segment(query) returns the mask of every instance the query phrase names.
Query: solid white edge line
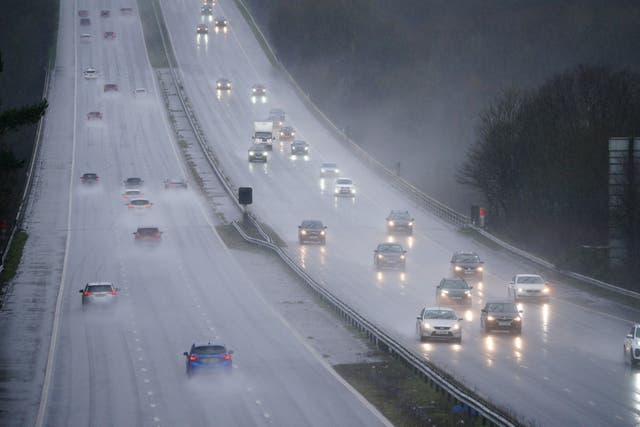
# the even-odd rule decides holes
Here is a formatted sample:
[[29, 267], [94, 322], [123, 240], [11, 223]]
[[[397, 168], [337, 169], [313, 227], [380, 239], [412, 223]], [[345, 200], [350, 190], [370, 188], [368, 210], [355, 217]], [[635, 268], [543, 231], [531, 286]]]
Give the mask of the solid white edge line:
[[[57, 341], [62, 313], [61, 308], [65, 285], [67, 271], [69, 250], [71, 238], [71, 219], [73, 199], [73, 195], [72, 190], [75, 165], [77, 120], [77, 70], [78, 56], [76, 40], [75, 36], [77, 31], [74, 18], [73, 33], [74, 59], [73, 68], [74, 85], [73, 127], [72, 150], [70, 176], [68, 190], [69, 197], [68, 201], [67, 230], [62, 274], [58, 291], [50, 342], [44, 379], [35, 426], [42, 427], [45, 421], [45, 417], [47, 409], [49, 390], [51, 383], [54, 364]], [[74, 2], [73, 11], [75, 16], [76, 7]], [[61, 10], [63, 7], [64, 0], [60, 4]]]

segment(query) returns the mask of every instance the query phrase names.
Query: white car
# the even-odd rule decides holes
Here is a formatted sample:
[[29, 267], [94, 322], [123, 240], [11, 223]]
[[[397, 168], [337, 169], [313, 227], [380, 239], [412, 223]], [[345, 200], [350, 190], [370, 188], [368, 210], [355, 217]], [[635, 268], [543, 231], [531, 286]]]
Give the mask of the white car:
[[147, 91], [146, 88], [135, 88], [133, 91], [133, 95], [136, 97], [143, 97], [147, 95]]
[[88, 33], [84, 33], [80, 35], [80, 40], [84, 42], [90, 42], [92, 39], [92, 35]]
[[143, 211], [152, 207], [153, 203], [151, 203], [148, 199], [140, 198], [136, 198], [131, 200], [126, 204], [126, 205], [129, 210], [138, 211]]
[[323, 177], [334, 177], [338, 176], [340, 172], [337, 164], [332, 162], [324, 162], [321, 164], [320, 171], [320, 176]]
[[451, 340], [460, 343], [462, 339], [460, 324], [462, 320], [453, 309], [445, 307], [429, 307], [422, 310], [416, 321], [416, 330], [419, 340], [423, 341], [427, 339], [442, 340]]
[[629, 358], [630, 363], [632, 367], [636, 364], [640, 363], [640, 323], [635, 323], [631, 328], [630, 332], [627, 334], [623, 345], [625, 357]]
[[83, 77], [86, 79], [93, 79], [97, 78], [97, 73], [96, 69], [92, 67], [87, 67], [83, 72]]
[[130, 188], [132, 189], [127, 189], [122, 193], [122, 197], [125, 199], [130, 200], [138, 198], [142, 198], [144, 196], [141, 190], [140, 189]]
[[335, 183], [334, 194], [337, 198], [339, 196], [350, 197], [355, 197], [356, 191], [355, 186], [350, 178], [338, 178]]
[[509, 296], [512, 296], [515, 300], [528, 298], [537, 299], [548, 299], [550, 295], [550, 289], [549, 285], [541, 276], [533, 274], [516, 274], [508, 285]]

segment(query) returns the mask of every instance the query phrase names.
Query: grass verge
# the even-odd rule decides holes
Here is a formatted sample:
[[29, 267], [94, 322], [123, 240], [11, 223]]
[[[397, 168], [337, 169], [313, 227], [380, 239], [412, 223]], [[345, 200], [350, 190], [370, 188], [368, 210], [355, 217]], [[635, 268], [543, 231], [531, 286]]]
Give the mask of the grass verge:
[[334, 365], [335, 370], [396, 426], [476, 426], [482, 425], [482, 418], [462, 407], [447, 394], [441, 392], [413, 372], [404, 364], [385, 353], [375, 354], [380, 358], [380, 362], [370, 363]]
[[158, 0], [152, 0], [148, 1], [142, 0], [137, 0], [138, 9], [142, 24], [145, 42], [149, 59], [153, 68], [168, 68], [170, 59], [175, 65], [175, 61], [172, 50], [168, 48], [169, 61], [165, 54], [162, 42], [162, 36], [164, 36], [166, 42], [169, 43], [169, 39], [167, 30], [161, 17], [161, 9]]
[[0, 274], [0, 294], [2, 294], [6, 285], [15, 275], [22, 257], [23, 250], [28, 237], [28, 234], [24, 231], [20, 230], [15, 233], [14, 238], [9, 249], [3, 266], [3, 270]]

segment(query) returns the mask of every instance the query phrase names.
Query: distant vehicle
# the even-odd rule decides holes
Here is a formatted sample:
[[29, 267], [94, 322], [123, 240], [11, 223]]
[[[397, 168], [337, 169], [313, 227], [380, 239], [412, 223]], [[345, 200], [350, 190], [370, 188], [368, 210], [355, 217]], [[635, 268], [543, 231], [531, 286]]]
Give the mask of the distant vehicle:
[[273, 122], [273, 126], [277, 128], [284, 126], [285, 120], [285, 112], [281, 109], [271, 109], [269, 113], [268, 120]]
[[139, 227], [134, 233], [133, 231], [134, 238], [136, 242], [158, 242], [161, 240], [162, 234], [158, 227]]
[[79, 17], [84, 18], [88, 17], [89, 15], [89, 14], [88, 10], [79, 10], [78, 13]]
[[226, 33], [228, 30], [228, 22], [226, 18], [222, 17], [218, 17], [214, 19], [214, 28], [216, 33], [221, 32]]
[[259, 142], [266, 144], [267, 148], [270, 150], [272, 149], [272, 145], [275, 139], [273, 128], [273, 123], [270, 121], [254, 121], [254, 132], [252, 138], [255, 144]]
[[103, 117], [101, 112], [97, 111], [92, 111], [88, 113], [87, 114], [87, 119], [90, 120], [101, 120], [102, 118]]
[[80, 21], [80, 25], [83, 26], [88, 26], [92, 23], [91, 22], [90, 18], [81, 18]]
[[300, 155], [304, 156], [309, 154], [309, 146], [307, 142], [301, 140], [297, 140], [290, 144], [291, 155]]
[[321, 221], [317, 220], [303, 220], [301, 224], [298, 227], [298, 234], [299, 244], [304, 244], [310, 242], [318, 243], [322, 245], [326, 243], [326, 227]]
[[197, 373], [205, 371], [213, 371], [221, 369], [225, 371], [230, 372], [232, 368], [232, 358], [233, 350], [229, 350], [222, 344], [215, 344], [209, 343], [205, 345], [197, 345], [194, 343], [189, 351], [182, 354], [186, 357], [186, 373], [189, 378]]
[[471, 290], [474, 288], [468, 284], [463, 278], [443, 278], [436, 288], [435, 295], [436, 301], [438, 305], [448, 305], [452, 304], [470, 306], [472, 305], [472, 295]]
[[640, 323], [635, 323], [631, 328], [628, 334], [626, 335], [623, 346], [625, 357], [629, 357], [628, 358], [632, 367], [640, 362]]
[[248, 150], [248, 162], [262, 162], [266, 163], [268, 159], [268, 154], [271, 149], [270, 145], [265, 143], [258, 143], [252, 145]]
[[207, 35], [209, 31], [208, 28], [209, 27], [205, 24], [198, 24], [196, 27], [196, 33], [198, 34]]
[[481, 280], [483, 277], [484, 264], [477, 253], [473, 252], [457, 252], [453, 254], [450, 262], [451, 266], [451, 270], [454, 275], [461, 277], [470, 277], [468, 276], [476, 277]]
[[95, 68], [91, 67], [87, 67], [83, 72], [83, 77], [86, 79], [96, 79], [97, 77], [97, 72]]
[[201, 8], [201, 15], [206, 16], [212, 16], [213, 14], [213, 7], [210, 5], [203, 5]]
[[334, 191], [334, 195], [336, 196], [355, 197], [356, 191], [355, 186], [350, 178], [346, 178], [338, 178], [335, 183]]
[[123, 182], [124, 186], [129, 189], [134, 188], [138, 188], [142, 186], [144, 182], [141, 178], [137, 177], [128, 177], [130, 178], [126, 178]]
[[283, 126], [279, 131], [279, 140], [282, 142], [286, 142], [293, 141], [295, 138], [296, 133], [293, 127], [289, 126]]
[[83, 33], [82, 35], [81, 33], [80, 40], [83, 42], [90, 42], [92, 39], [92, 35], [88, 33]]
[[391, 210], [390, 214], [386, 217], [387, 228], [388, 234], [400, 233], [404, 233], [410, 235], [413, 233], [414, 219], [410, 215], [408, 211], [404, 210]]
[[216, 88], [219, 92], [220, 91], [226, 90], [227, 91], [232, 89], [232, 84], [230, 80], [226, 78], [221, 78], [216, 81]]
[[453, 309], [444, 307], [428, 307], [421, 310], [420, 314], [417, 318], [416, 325], [416, 331], [420, 341], [424, 341], [428, 339], [433, 340], [451, 340], [461, 344], [462, 334], [459, 322], [463, 320], [456, 313]]
[[106, 18], [110, 17], [110, 10], [101, 10], [100, 15], [102, 18]]
[[186, 189], [188, 188], [188, 184], [186, 180], [182, 178], [174, 178], [172, 179], [165, 179], [163, 183], [164, 183], [164, 188], [167, 189]]
[[266, 87], [260, 84], [254, 84], [251, 89], [251, 99], [253, 103], [262, 102], [260, 103], [265, 103], [267, 100], [267, 91]]
[[139, 198], [143, 197], [143, 193], [140, 189], [132, 188], [130, 189], [125, 189], [125, 190], [121, 196], [125, 199], [132, 199]]
[[520, 315], [522, 311], [518, 309], [514, 302], [487, 302], [481, 311], [480, 322], [485, 333], [489, 332], [492, 330], [506, 330], [520, 335], [522, 328], [522, 319]]
[[215, 6], [216, 2], [215, 0], [203, 0], [203, 5], [206, 5]]
[[119, 9], [122, 15], [132, 15], [134, 11], [133, 12], [133, 8], [129, 7], [124, 7]]
[[147, 91], [146, 88], [137, 88], [133, 90], [133, 95], [136, 97], [143, 97], [147, 95]]
[[86, 184], [94, 184], [98, 182], [99, 178], [97, 174], [95, 173], [85, 173], [80, 177], [81, 183]]
[[404, 271], [406, 267], [406, 261], [405, 257], [406, 251], [399, 243], [380, 243], [374, 251], [374, 264], [377, 270], [380, 270], [384, 268], [399, 269]]
[[114, 286], [113, 283], [107, 282], [92, 282], [86, 284], [84, 288], [79, 290], [82, 295], [82, 304], [83, 310], [89, 305], [102, 306], [111, 304], [115, 302], [117, 297], [117, 292], [119, 289]]
[[508, 285], [508, 290], [509, 296], [512, 296], [515, 300], [524, 299], [542, 299], [547, 300], [550, 295], [550, 289], [549, 285], [541, 276], [534, 274], [516, 274]]
[[323, 177], [334, 177], [339, 176], [340, 171], [337, 164], [332, 162], [324, 162], [321, 164], [320, 171], [320, 176]]
[[115, 92], [119, 91], [119, 87], [117, 84], [111, 83], [109, 83], [104, 85], [103, 90], [104, 92], [108, 92], [115, 91]]
[[149, 209], [152, 207], [153, 203], [152, 203], [147, 199], [141, 198], [137, 198], [129, 201], [126, 205], [130, 210], [142, 210]]
[[114, 31], [105, 31], [103, 35], [104, 39], [111, 40], [115, 39], [116, 37], [116, 35]]

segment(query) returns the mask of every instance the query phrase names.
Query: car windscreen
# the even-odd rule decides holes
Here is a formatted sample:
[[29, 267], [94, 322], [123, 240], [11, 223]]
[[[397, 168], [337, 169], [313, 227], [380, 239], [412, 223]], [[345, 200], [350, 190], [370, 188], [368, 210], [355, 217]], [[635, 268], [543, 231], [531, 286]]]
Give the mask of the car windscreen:
[[353, 182], [349, 179], [338, 179], [336, 182], [337, 185], [351, 185], [352, 183]]
[[640, 328], [636, 328], [635, 338], [636, 336], [636, 338], [640, 338]]
[[110, 285], [91, 285], [87, 287], [87, 291], [92, 292], [98, 293], [103, 292], [108, 292], [113, 290], [112, 286]]
[[337, 164], [335, 163], [324, 163], [320, 166], [323, 168], [331, 169], [335, 169], [337, 166]]
[[153, 235], [157, 233], [159, 233], [159, 229], [154, 227], [149, 227], [145, 228], [140, 228], [136, 231], [140, 234], [143, 235]]
[[97, 174], [91, 173], [87, 173], [89, 174], [84, 174], [84, 178], [87, 179], [95, 179], [97, 178]]
[[446, 280], [442, 285], [443, 288], [452, 289], [467, 289], [469, 288], [468, 284], [464, 281], [460, 280]]
[[454, 312], [450, 310], [427, 310], [424, 314], [424, 318], [427, 319], [457, 319], [455, 312]]
[[470, 254], [465, 254], [463, 255], [456, 255], [454, 258], [454, 262], [459, 263], [479, 263], [480, 261], [479, 256]]
[[408, 212], [393, 212], [390, 217], [396, 220], [409, 220], [410, 218], [410, 214], [409, 216]]
[[131, 204], [135, 206], [143, 206], [148, 204], [149, 202], [146, 200], [142, 199], [139, 199], [131, 201]]
[[384, 244], [378, 246], [378, 251], [383, 252], [395, 252], [400, 253], [398, 252], [403, 252], [403, 249], [401, 245], [395, 244]]
[[194, 348], [192, 352], [193, 353], [201, 355], [217, 355], [226, 353], [226, 349], [224, 346], [216, 345], [208, 345], [206, 346], [199, 346]]
[[544, 284], [544, 280], [539, 276], [521, 276], [517, 278], [517, 283], [522, 284]]
[[320, 221], [303, 221], [301, 227], [307, 229], [320, 229], [324, 227]]
[[512, 304], [508, 303], [492, 303], [494, 304], [489, 304], [488, 309], [488, 311], [493, 312], [500, 312], [513, 313], [517, 312], [516, 306]]
[[256, 132], [255, 136], [260, 139], [261, 138], [272, 138], [272, 133], [268, 132]]

